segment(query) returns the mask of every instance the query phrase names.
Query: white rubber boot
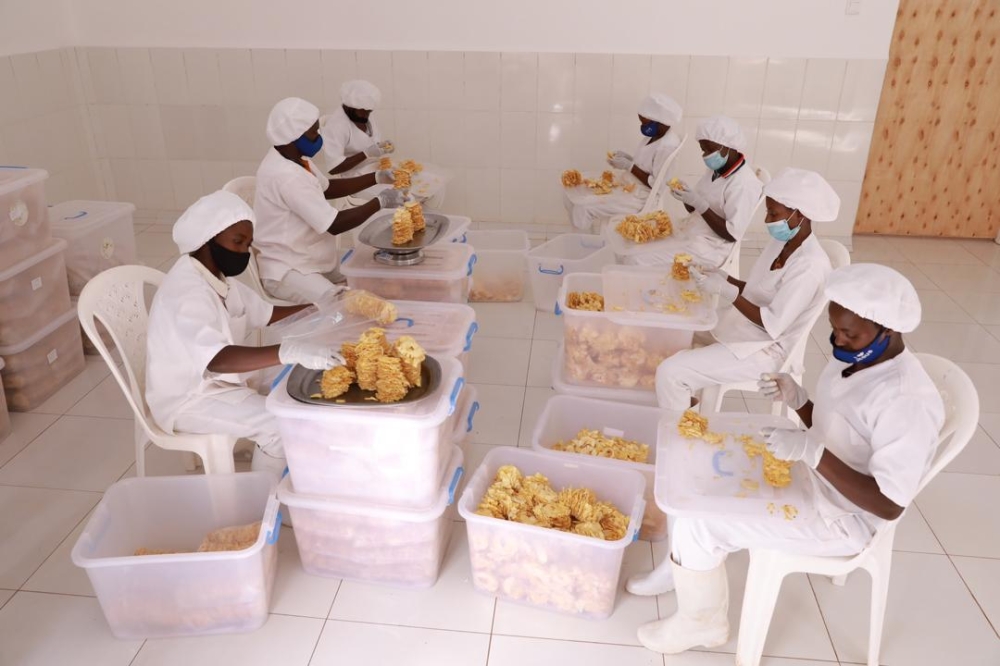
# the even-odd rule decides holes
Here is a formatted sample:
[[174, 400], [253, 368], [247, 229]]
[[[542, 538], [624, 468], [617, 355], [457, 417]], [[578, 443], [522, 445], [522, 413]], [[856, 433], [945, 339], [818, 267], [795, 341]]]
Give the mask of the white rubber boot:
[[626, 586], [627, 591], [634, 595], [643, 596], [654, 596], [675, 590], [672, 564], [669, 557], [650, 572], [631, 576], [627, 581]]
[[676, 587], [678, 611], [669, 618], [641, 626], [638, 631], [638, 639], [647, 649], [666, 654], [677, 654], [695, 647], [715, 647], [725, 644], [729, 640], [728, 606], [728, 582], [724, 565], [708, 571], [696, 571], [684, 568], [671, 561]]

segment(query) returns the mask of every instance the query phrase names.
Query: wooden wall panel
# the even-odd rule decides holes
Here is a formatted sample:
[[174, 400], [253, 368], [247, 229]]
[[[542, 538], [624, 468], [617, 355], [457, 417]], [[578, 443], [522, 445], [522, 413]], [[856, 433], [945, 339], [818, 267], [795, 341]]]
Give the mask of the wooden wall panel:
[[901, 0], [895, 27], [855, 228], [856, 233], [993, 238], [1000, 227], [1000, 26], [1000, 0]]

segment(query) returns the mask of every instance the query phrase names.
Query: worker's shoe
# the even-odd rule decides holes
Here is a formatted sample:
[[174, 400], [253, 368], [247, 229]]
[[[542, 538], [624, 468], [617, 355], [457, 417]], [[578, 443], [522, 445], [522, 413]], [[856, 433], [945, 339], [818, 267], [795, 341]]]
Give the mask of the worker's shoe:
[[684, 568], [671, 561], [676, 588], [678, 610], [669, 618], [641, 626], [638, 631], [638, 639], [647, 649], [666, 654], [677, 654], [695, 647], [715, 647], [725, 644], [729, 638], [728, 607], [728, 583], [724, 564], [708, 571], [696, 571]]
[[672, 563], [668, 558], [648, 573], [632, 575], [627, 581], [625, 589], [632, 594], [640, 596], [654, 596], [675, 590]]

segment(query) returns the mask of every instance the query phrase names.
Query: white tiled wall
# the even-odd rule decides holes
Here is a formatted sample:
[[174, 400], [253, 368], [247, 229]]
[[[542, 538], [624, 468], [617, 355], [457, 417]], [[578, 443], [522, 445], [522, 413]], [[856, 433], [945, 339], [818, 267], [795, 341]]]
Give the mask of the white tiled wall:
[[[256, 49], [192, 49], [84, 48], [0, 59], [0, 91], [13, 84], [23, 98], [30, 90], [39, 105], [0, 110], [0, 160], [48, 164], [72, 192], [96, 187], [112, 198], [134, 201], [143, 210], [177, 210], [236, 175], [252, 174], [267, 147], [262, 128], [271, 105], [281, 97], [298, 94], [329, 110], [339, 104], [339, 86], [345, 80], [362, 76], [382, 88], [383, 104], [376, 117], [401, 154], [452, 169], [456, 173], [445, 207], [487, 224], [524, 225], [536, 233], [556, 234], [568, 227], [557, 176], [563, 168], [598, 168], [607, 149], [632, 150], [639, 137], [635, 106], [651, 89], [669, 93], [685, 108], [684, 130], [692, 135], [678, 162], [678, 175], [694, 180], [704, 169], [692, 134], [698, 122], [712, 113], [726, 113], [740, 120], [748, 135], [750, 161], [773, 172], [789, 164], [817, 170], [829, 178], [843, 198], [842, 218], [824, 230], [830, 235], [848, 238], [856, 211], [886, 61], [777, 58], [571, 54], [351, 51]], [[57, 57], [62, 84], [32, 85], [32, 68]], [[97, 164], [98, 184], [86, 179], [88, 158]], [[34, 139], [24, 139], [20, 127], [31, 126]], [[42, 119], [59, 114], [55, 124]], [[42, 130], [59, 124], [56, 133]]]

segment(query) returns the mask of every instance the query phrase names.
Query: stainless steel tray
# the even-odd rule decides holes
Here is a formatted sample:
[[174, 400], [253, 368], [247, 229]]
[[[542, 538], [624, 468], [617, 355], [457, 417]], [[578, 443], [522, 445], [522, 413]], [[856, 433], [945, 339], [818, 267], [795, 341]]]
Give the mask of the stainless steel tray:
[[325, 399], [317, 396], [320, 392], [320, 382], [323, 370], [312, 370], [296, 365], [288, 376], [287, 387], [288, 395], [299, 402], [327, 407], [347, 407], [354, 408], [391, 406], [418, 402], [432, 394], [438, 387], [443, 379], [440, 364], [434, 359], [428, 356], [423, 363], [421, 386], [412, 388], [402, 400], [394, 403], [382, 403], [374, 400], [375, 391], [362, 391], [356, 384], [352, 384], [349, 391], [335, 399]]
[[362, 243], [371, 247], [391, 253], [404, 254], [412, 253], [435, 243], [447, 233], [450, 223], [447, 217], [438, 213], [424, 212], [426, 227], [424, 231], [415, 233], [413, 240], [403, 245], [393, 245], [392, 240], [392, 219], [394, 211], [390, 209], [375, 214], [359, 235], [358, 239]]

